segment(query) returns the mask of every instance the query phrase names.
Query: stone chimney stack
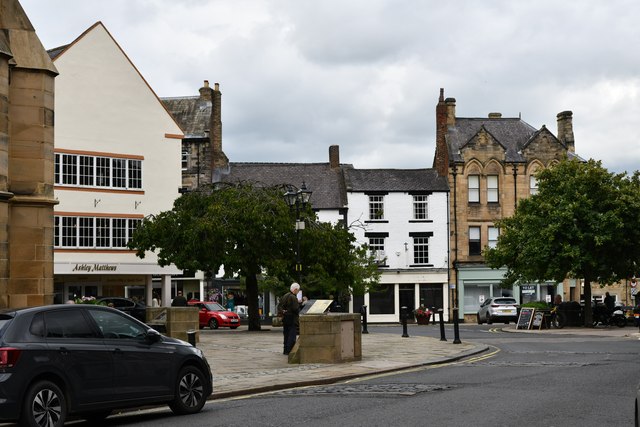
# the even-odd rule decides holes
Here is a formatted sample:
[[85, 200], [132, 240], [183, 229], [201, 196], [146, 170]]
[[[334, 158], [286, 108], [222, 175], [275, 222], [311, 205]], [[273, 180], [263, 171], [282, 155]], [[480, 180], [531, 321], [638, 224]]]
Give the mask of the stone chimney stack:
[[337, 169], [340, 167], [339, 146], [340, 145], [331, 145], [329, 148], [329, 156], [330, 168], [333, 169]]
[[488, 114], [488, 118], [493, 119], [500, 119], [502, 116], [502, 114], [498, 112], [493, 112]]
[[455, 126], [455, 110], [456, 102], [455, 98], [446, 98], [445, 100], [447, 118], [446, 116], [447, 123], [447, 126]]
[[572, 124], [572, 111], [564, 111], [557, 114], [557, 124], [558, 130], [557, 135], [558, 139], [566, 145], [569, 152], [575, 153], [575, 143]]
[[[217, 183], [219, 171], [228, 169], [228, 159], [222, 149], [222, 132], [221, 109], [221, 92], [219, 87], [219, 83], [215, 83], [212, 92], [210, 89], [212, 100], [211, 118], [210, 129], [210, 138], [212, 154], [211, 159], [212, 163], [213, 181]], [[204, 83], [208, 86], [208, 82]]]
[[204, 85], [199, 90], [200, 94], [200, 98], [203, 100], [210, 100], [212, 99], [211, 90], [208, 80], [204, 80]]
[[448, 176], [449, 160], [449, 155], [446, 140], [446, 136], [449, 124], [454, 125], [455, 123], [455, 99], [451, 98], [445, 100], [444, 95], [444, 89], [441, 87], [438, 103], [436, 107], [436, 147], [433, 165], [439, 176]]

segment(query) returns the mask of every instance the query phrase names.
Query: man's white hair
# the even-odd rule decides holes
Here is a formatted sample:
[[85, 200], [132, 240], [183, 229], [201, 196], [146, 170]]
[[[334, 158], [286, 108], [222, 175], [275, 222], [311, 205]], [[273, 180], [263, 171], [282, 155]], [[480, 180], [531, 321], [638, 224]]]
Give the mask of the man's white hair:
[[292, 292], [296, 289], [300, 289], [300, 285], [299, 284], [294, 282], [290, 287], [290, 291], [292, 291]]

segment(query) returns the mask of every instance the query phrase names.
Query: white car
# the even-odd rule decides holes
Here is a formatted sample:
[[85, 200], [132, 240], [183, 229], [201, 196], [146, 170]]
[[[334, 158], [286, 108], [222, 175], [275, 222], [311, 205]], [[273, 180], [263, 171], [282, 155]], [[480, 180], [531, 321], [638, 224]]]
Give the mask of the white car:
[[512, 321], [516, 323], [518, 315], [517, 311], [518, 307], [516, 300], [511, 297], [495, 297], [487, 299], [482, 303], [478, 312], [477, 313], [477, 323], [481, 324], [485, 323], [490, 324], [494, 322], [503, 322], [507, 324]]

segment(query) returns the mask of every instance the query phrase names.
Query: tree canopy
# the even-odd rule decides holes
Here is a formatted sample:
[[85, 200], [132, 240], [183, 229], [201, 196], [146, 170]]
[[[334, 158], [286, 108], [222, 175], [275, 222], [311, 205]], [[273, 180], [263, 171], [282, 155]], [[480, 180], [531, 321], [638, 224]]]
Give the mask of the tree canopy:
[[[264, 282], [275, 291], [287, 289], [291, 282], [297, 280], [295, 269], [296, 232], [294, 228], [294, 216], [282, 196], [282, 188], [257, 186], [251, 183], [241, 183], [236, 185], [220, 185], [206, 190], [187, 193], [176, 200], [172, 210], [145, 218], [134, 234], [128, 245], [143, 259], [146, 251], [157, 252], [159, 265], [175, 264], [178, 268], [187, 270], [216, 271], [223, 265], [226, 273], [237, 274], [245, 278], [250, 330], [260, 330], [258, 306], [258, 278], [264, 274], [269, 278]], [[364, 292], [368, 286], [376, 285], [379, 275], [375, 264], [364, 248], [354, 246], [354, 236], [341, 226], [317, 222], [314, 212], [308, 207], [300, 216], [309, 224], [301, 233], [300, 246], [305, 292], [336, 293]]]
[[511, 284], [552, 280], [560, 282], [567, 278], [584, 279], [585, 325], [591, 325], [591, 283], [610, 284], [635, 274], [637, 261], [640, 254], [638, 243], [640, 236], [640, 187], [637, 173], [630, 177], [625, 174], [612, 174], [602, 167], [600, 162], [590, 160], [586, 162], [567, 160], [538, 173], [538, 193], [519, 201], [515, 214], [496, 222], [501, 231], [496, 247], [485, 251], [485, 259], [491, 268], [506, 267], [505, 283]]

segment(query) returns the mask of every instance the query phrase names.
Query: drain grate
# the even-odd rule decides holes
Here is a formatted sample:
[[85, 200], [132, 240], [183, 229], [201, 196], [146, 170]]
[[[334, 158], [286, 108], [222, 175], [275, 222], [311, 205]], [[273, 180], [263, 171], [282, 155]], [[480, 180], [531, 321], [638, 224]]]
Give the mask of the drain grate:
[[405, 384], [397, 383], [395, 384], [340, 384], [328, 386], [286, 390], [275, 393], [275, 395], [289, 396], [296, 395], [303, 395], [307, 396], [312, 395], [316, 396], [321, 395], [347, 395], [360, 396], [364, 395], [373, 396], [412, 396], [420, 393], [444, 391], [455, 388], [455, 386], [449, 385], [417, 384]]

